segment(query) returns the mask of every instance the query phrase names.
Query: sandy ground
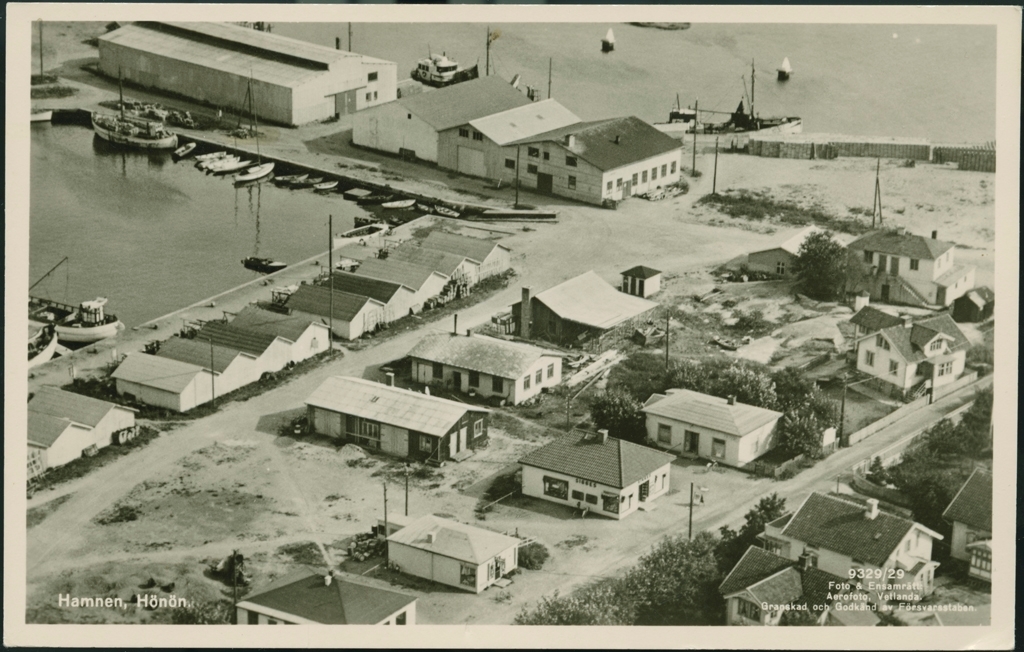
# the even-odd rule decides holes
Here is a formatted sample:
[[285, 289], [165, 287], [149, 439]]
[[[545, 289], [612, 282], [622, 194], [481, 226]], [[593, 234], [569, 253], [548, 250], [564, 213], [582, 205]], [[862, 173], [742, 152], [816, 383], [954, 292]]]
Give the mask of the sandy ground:
[[[183, 425], [130, 456], [30, 500], [30, 508], [58, 498], [64, 501], [28, 531], [29, 614], [39, 621], [70, 617], [51, 608], [56, 591], [129, 594], [148, 577], [175, 582], [200, 597], [223, 595], [223, 587], [202, 575], [204, 559], [225, 556], [234, 547], [245, 549], [258, 580], [270, 578], [295, 560], [280, 547], [311, 541], [330, 563], [347, 538], [374, 525], [382, 507], [381, 475], [392, 463], [375, 457], [353, 465], [331, 446], [279, 437], [276, 429], [299, 412], [303, 401], [325, 377], [341, 373], [378, 379], [377, 366], [405, 355], [429, 324], [321, 366], [253, 400], [229, 404], [211, 416]], [[711, 174], [705, 173], [685, 196], [655, 203], [631, 199], [614, 212], [523, 192], [522, 201], [559, 212], [557, 224], [502, 224], [519, 277], [510, 287], [459, 314], [459, 324], [470, 329], [517, 300], [524, 284], [537, 292], [592, 268], [614, 285], [619, 271], [640, 263], [666, 271], [664, 300], [674, 303], [711, 285], [708, 269], [774, 242], [787, 227], [728, 218], [693, 203], [711, 190]], [[701, 475], [702, 467], [673, 466], [672, 483], [680, 491], [659, 501], [656, 511], [631, 515], [628, 525], [600, 519], [578, 519], [544, 502], [497, 508], [481, 525], [538, 537], [555, 553], [543, 571], [519, 575], [506, 594], [476, 596], [433, 589], [418, 592], [422, 622], [508, 623], [520, 608], [557, 589], [563, 592], [629, 564], [666, 532], [682, 532], [687, 514], [683, 491], [691, 481], [707, 485], [715, 499], [694, 516], [697, 530], [739, 521], [753, 500], [776, 489], [795, 502], [813, 488], [828, 488], [839, 471], [886, 442], [879, 436], [781, 484], [736, 473]], [[923, 165], [910, 169], [883, 161], [882, 188], [886, 222], [924, 234], [937, 229], [941, 237], [961, 244], [957, 259], [979, 265], [978, 284], [991, 283], [994, 222], [992, 175]], [[267, 152], [446, 198], [467, 198], [507, 205], [513, 201], [511, 190], [489, 190], [483, 181], [352, 149], [337, 132], [346, 126], [337, 122], [295, 129], [267, 128]], [[718, 163], [718, 188], [768, 188], [774, 196], [822, 205], [843, 216], [852, 208], [870, 207], [874, 186], [874, 160], [792, 161], [723, 154]], [[530, 442], [494, 430], [490, 447], [460, 465], [451, 466], [411, 486], [410, 513], [443, 513], [471, 522], [478, 497], [472, 489], [548, 437], [538, 432]], [[182, 319], [211, 318], [269, 296], [270, 288], [259, 281], [178, 314], [156, 320], [156, 330], [131, 331], [72, 355], [79, 374], [99, 373], [114, 347], [121, 354], [178, 331]], [[36, 105], [95, 108], [96, 102], [116, 97], [116, 85], [81, 70], [97, 52], [81, 41], [103, 31], [102, 25], [48, 26], [47, 64], [82, 89], [79, 96]], [[835, 346], [840, 311], [809, 309], [791, 300], [759, 304], [780, 326], [767, 335], [772, 347], [749, 357], [771, 357], [788, 343], [826, 338]], [[65, 384], [70, 364], [65, 358], [35, 369], [31, 384]], [[286, 270], [269, 282], [281, 286], [311, 277], [318, 270], [311, 261]], [[167, 617], [153, 612], [114, 615], [77, 612], [76, 617], [138, 622]], [[137, 520], [102, 525], [103, 515], [121, 503], [139, 511]], [[707, 344], [679, 337], [678, 353], [710, 354]], [[389, 508], [402, 506], [401, 484], [390, 483]], [[737, 305], [758, 306], [760, 296], [737, 296]], [[712, 157], [700, 154], [697, 167], [710, 172]], [[796, 315], [816, 317], [811, 323], [788, 323]], [[728, 316], [698, 313], [711, 324]]]

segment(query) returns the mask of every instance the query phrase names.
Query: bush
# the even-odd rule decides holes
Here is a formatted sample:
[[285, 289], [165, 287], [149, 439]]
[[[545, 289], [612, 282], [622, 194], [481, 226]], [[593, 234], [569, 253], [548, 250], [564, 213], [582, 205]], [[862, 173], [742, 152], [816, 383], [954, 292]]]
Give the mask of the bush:
[[174, 608], [171, 615], [172, 624], [200, 625], [213, 624], [231, 624], [235, 610], [232, 604], [226, 601], [213, 602], [190, 600], [185, 605]]
[[516, 472], [512, 472], [504, 475], [498, 476], [484, 492], [484, 498], [489, 502], [493, 502], [510, 495], [515, 496], [521, 495], [521, 484]]
[[736, 313], [737, 321], [732, 327], [735, 330], [756, 335], [761, 335], [771, 331], [774, 327], [773, 323], [764, 318], [762, 311], [755, 309], [748, 312], [739, 311]]
[[138, 506], [126, 503], [119, 502], [96, 518], [96, 522], [101, 525], [105, 525], [133, 521], [137, 520], [142, 514], [141, 510]]
[[637, 443], [644, 444], [647, 438], [645, 414], [641, 412], [642, 404], [630, 395], [622, 392], [612, 391], [604, 394], [595, 399], [591, 406], [591, 418], [598, 429], [607, 429], [612, 436]]
[[550, 556], [550, 554], [546, 546], [538, 542], [533, 542], [524, 546], [520, 547], [518, 554], [518, 565], [528, 570], [540, 570]]

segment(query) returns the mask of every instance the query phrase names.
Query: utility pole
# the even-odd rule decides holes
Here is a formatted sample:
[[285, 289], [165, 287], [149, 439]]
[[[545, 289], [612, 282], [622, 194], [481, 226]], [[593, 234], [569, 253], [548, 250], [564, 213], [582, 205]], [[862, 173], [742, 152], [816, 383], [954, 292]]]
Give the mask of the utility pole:
[[553, 58], [549, 58], [549, 68], [548, 91], [548, 99], [551, 99], [552, 75]]
[[216, 409], [215, 375], [214, 364], [214, 344], [211, 336], [208, 340], [210, 344], [210, 366], [211, 380], [212, 402], [213, 408]]
[[692, 531], [694, 500], [694, 484], [692, 481], [690, 484], [690, 492], [689, 515], [688, 540], [692, 540]]
[[665, 366], [666, 372], [668, 371], [670, 362], [669, 359], [669, 341], [670, 319], [670, 313], [666, 312], [666, 317], [665, 340]]
[[238, 573], [237, 562], [238, 552], [236, 548], [232, 552], [230, 567], [232, 575], [232, 592], [233, 600], [232, 623], [237, 624], [237, 604], [238, 600], [237, 589], [237, 577]]
[[875, 218], [876, 210], [877, 208], [878, 224], [880, 228], [882, 224], [882, 206], [880, 190], [880, 157], [876, 163], [876, 172], [875, 195], [873, 204], [872, 223], [872, 228], [875, 229]]
[[387, 566], [388, 558], [387, 538], [389, 531], [387, 509], [387, 490], [386, 479], [381, 483], [383, 484], [384, 504], [384, 527], [385, 539], [384, 556], [385, 566]]
[[713, 184], [712, 195], [716, 194], [717, 174], [718, 148], [719, 150], [719, 139], [720, 138], [716, 137], [715, 146], [715, 157], [713, 179]]
[[696, 99], [694, 107], [694, 120], [693, 145], [691, 175], [692, 177], [696, 177], [696, 169], [695, 165], [696, 153], [696, 147], [697, 125], [699, 121], [699, 115], [698, 111], [699, 103], [699, 99]]
[[516, 178], [515, 182], [516, 186], [515, 191], [515, 208], [519, 208], [519, 197], [520, 175], [520, 155], [521, 147], [517, 144], [516, 167]]
[[348, 33], [348, 48], [349, 52], [352, 52], [352, 25], [350, 21], [347, 25]]
[[485, 76], [489, 76], [490, 70], [490, 55], [491, 33], [489, 26], [487, 28], [486, 48], [485, 63]]
[[409, 513], [408, 511], [409, 501], [409, 481], [410, 469], [408, 463], [406, 463], [404, 468], [405, 484], [405, 508], [404, 515], [407, 517]]
[[332, 213], [329, 217], [329, 247], [328, 256], [329, 260], [327, 277], [329, 292], [329, 327], [328, 340], [329, 358], [333, 358], [333, 299], [334, 297], [333, 290], [333, 216]]
[[847, 389], [848, 385], [847, 378], [844, 373], [843, 380], [843, 389], [841, 403], [841, 415], [839, 425], [839, 443], [841, 447], [848, 447], [848, 442], [845, 438], [845, 408]]

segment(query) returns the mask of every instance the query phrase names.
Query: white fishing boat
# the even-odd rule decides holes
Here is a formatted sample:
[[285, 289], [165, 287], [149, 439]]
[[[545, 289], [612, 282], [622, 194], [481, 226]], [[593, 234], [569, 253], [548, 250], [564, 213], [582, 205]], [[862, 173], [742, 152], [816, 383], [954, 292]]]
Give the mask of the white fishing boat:
[[326, 192], [335, 189], [338, 185], [338, 181], [329, 181], [316, 184], [313, 187], [314, 191], [321, 192]]
[[227, 155], [199, 162], [196, 166], [200, 169], [208, 171], [212, 171], [220, 167], [236, 161], [240, 160], [237, 155]]
[[299, 182], [309, 177], [309, 174], [294, 174], [292, 175], [276, 176], [273, 181], [275, 185], [283, 186], [292, 184], [294, 182]]
[[197, 147], [197, 143], [191, 142], [180, 147], [173, 152], [173, 156], [178, 159], [183, 159], [190, 155], [192, 151]]
[[382, 203], [381, 205], [383, 208], [394, 209], [404, 209], [413, 207], [416, 203], [414, 199], [406, 199], [402, 200], [392, 201]]
[[785, 57], [781, 65], [777, 70], [778, 76], [778, 81], [784, 81], [788, 80], [793, 72], [793, 70], [788, 57]]
[[30, 322], [29, 327], [28, 358], [28, 367], [32, 368], [48, 361], [53, 358], [58, 346], [58, 340], [53, 324], [38, 324]]
[[224, 175], [234, 173], [253, 166], [254, 162], [250, 160], [236, 160], [227, 162], [208, 169], [212, 174], [219, 175]]
[[385, 223], [376, 223], [355, 228], [345, 232], [335, 235], [333, 239], [334, 248], [338, 248], [352, 244], [377, 245], [390, 230], [390, 226]]
[[461, 68], [455, 60], [449, 58], [444, 54], [429, 54], [428, 58], [419, 60], [416, 68], [409, 74], [413, 79], [427, 85], [435, 87], [442, 87], [480, 77], [477, 64], [467, 69]]
[[248, 169], [246, 172], [235, 177], [235, 183], [239, 184], [257, 181], [266, 177], [274, 170], [275, 163], [271, 162], [269, 163], [261, 164]]
[[613, 51], [615, 47], [615, 40], [613, 31], [610, 27], [602, 41], [602, 52], [606, 52], [605, 53]]
[[31, 115], [31, 123], [44, 122], [51, 122], [53, 110], [41, 109], [33, 109]]
[[29, 296], [29, 317], [36, 321], [54, 325], [58, 339], [63, 342], [76, 343], [92, 343], [116, 335], [119, 330], [123, 329], [123, 325], [114, 315], [106, 314], [104, 309], [107, 299], [101, 297], [91, 301], [84, 301], [77, 307], [46, 299]]
[[202, 162], [214, 160], [220, 158], [227, 156], [227, 151], [219, 151], [217, 152], [211, 153], [195, 156], [197, 162]]
[[458, 218], [460, 214], [457, 212], [444, 206], [438, 205], [433, 206], [435, 213], [442, 216], [452, 218]]
[[121, 113], [117, 115], [103, 114], [96, 112], [91, 113], [91, 120], [94, 133], [99, 137], [112, 143], [142, 149], [149, 149], [172, 150], [178, 147], [178, 136], [168, 131], [163, 123], [136, 117], [127, 116], [124, 111], [124, 103], [123, 94], [119, 77], [119, 85]]

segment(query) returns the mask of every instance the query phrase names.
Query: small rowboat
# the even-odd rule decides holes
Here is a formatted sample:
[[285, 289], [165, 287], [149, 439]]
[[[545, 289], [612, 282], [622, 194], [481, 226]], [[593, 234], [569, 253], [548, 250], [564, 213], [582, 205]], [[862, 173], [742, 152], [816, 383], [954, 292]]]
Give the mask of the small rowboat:
[[417, 210], [427, 213], [432, 213], [434, 209], [430, 206], [422, 203], [416, 202], [415, 206]]
[[433, 210], [438, 214], [442, 216], [453, 218], [458, 218], [460, 214], [457, 212], [444, 206], [436, 205]]
[[236, 184], [241, 184], [259, 180], [265, 177], [271, 173], [276, 163], [270, 162], [250, 168], [243, 174], [236, 176], [235, 181]]
[[42, 122], [50, 122], [52, 118], [52, 110], [38, 109], [33, 109], [31, 116], [31, 123]]
[[712, 338], [712, 342], [721, 348], [725, 350], [733, 351], [737, 350], [738, 346], [735, 342], [729, 339], [716, 336]]
[[302, 188], [311, 187], [323, 182], [323, 177], [308, 178], [308, 174], [307, 177], [291, 183], [291, 188]]
[[197, 144], [195, 142], [191, 142], [184, 145], [173, 152], [173, 156], [179, 160], [185, 158], [196, 148]]
[[195, 159], [199, 162], [209, 161], [227, 156], [227, 152], [223, 151], [218, 151], [220, 152], [209, 153], [201, 155], [197, 155]]
[[227, 155], [217, 158], [198, 162], [197, 167], [203, 170], [210, 171], [215, 170], [220, 167], [239, 160], [239, 157], [234, 155]]
[[276, 177], [274, 180], [275, 184], [280, 186], [287, 185], [304, 180], [308, 177], [308, 174], [296, 174], [292, 175], [288, 175]]
[[368, 195], [357, 199], [356, 202], [361, 205], [369, 205], [382, 204], [389, 201], [394, 197], [391, 195], [381, 195], [375, 194], [373, 195]]
[[245, 160], [240, 161], [236, 160], [237, 161], [226, 163], [225, 165], [219, 166], [214, 169], [211, 169], [212, 173], [216, 175], [225, 175], [237, 172], [250, 167], [253, 166], [253, 161]]
[[339, 181], [331, 181], [319, 183], [314, 185], [313, 187], [314, 191], [323, 192], [332, 190], [337, 187]]
[[395, 201], [385, 202], [381, 204], [383, 208], [392, 209], [404, 209], [412, 207], [416, 203], [414, 199], [406, 199], [404, 200], [399, 200]]

